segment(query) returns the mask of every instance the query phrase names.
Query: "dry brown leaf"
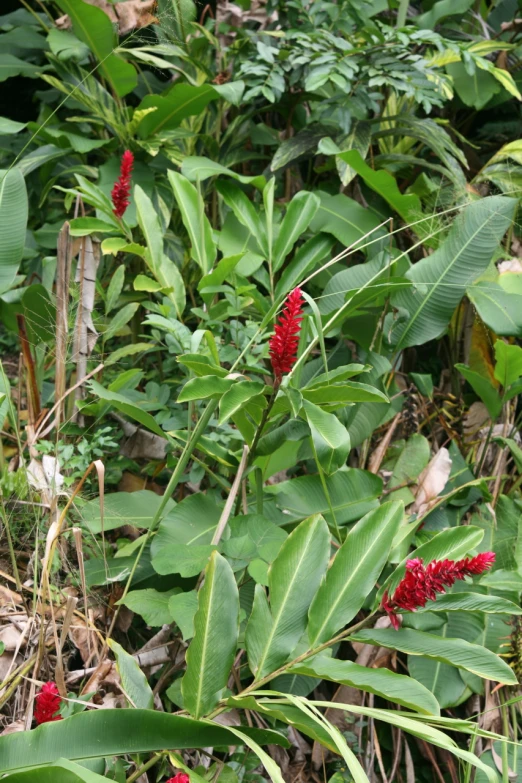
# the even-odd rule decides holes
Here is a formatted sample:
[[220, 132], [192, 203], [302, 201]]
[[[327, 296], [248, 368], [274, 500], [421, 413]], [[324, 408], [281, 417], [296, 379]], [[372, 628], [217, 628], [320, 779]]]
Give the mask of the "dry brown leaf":
[[3, 736], [26, 730], [25, 729], [25, 724], [23, 719], [13, 722], [5, 727], [0, 734], [0, 736]]
[[13, 625], [11, 624], [2, 627], [0, 630], [0, 640], [4, 645], [6, 651], [12, 651], [16, 650], [20, 643], [22, 636], [22, 632]]
[[443, 447], [437, 453], [430, 461], [426, 468], [420, 475], [415, 500], [411, 508], [411, 513], [416, 513], [420, 516], [424, 515], [435, 503], [438, 497], [443, 490], [449, 478], [452, 464], [451, 458], [447, 449]]
[[20, 595], [6, 587], [7, 586], [0, 585], [0, 607], [10, 606], [14, 606], [18, 605], [22, 603], [22, 599]]
[[[113, 4], [105, 0], [84, 0], [89, 4], [97, 7], [104, 11], [112, 22], [118, 26], [119, 34], [124, 35], [135, 29], [139, 29], [158, 22], [153, 13], [157, 0], [130, 0]], [[72, 26], [69, 17], [65, 15], [56, 20], [56, 26], [60, 29], [68, 29]]]

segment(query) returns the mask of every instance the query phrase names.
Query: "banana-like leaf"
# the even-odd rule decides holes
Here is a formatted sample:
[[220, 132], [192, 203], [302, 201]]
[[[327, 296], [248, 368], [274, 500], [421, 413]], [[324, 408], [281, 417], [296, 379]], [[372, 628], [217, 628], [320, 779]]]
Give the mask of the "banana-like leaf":
[[425, 612], [449, 612], [458, 611], [483, 612], [487, 614], [495, 614], [518, 615], [522, 614], [522, 608], [513, 602], [504, 598], [496, 596], [470, 592], [458, 592], [456, 593], [444, 594], [438, 597], [435, 601], [431, 601], [423, 608], [416, 610], [420, 613]]
[[319, 585], [327, 565], [330, 548], [330, 535], [325, 521], [321, 515], [315, 515], [303, 521], [287, 538], [269, 571], [270, 609], [263, 588], [257, 584], [253, 608], [246, 630], [246, 644], [250, 666], [258, 680], [273, 671], [283, 664], [295, 647], [306, 628], [306, 617], [309, 605]]
[[393, 541], [403, 517], [403, 505], [399, 502], [389, 502], [369, 512], [352, 528], [345, 541], [337, 553], [310, 607], [308, 633], [312, 648], [330, 639], [358, 613], [366, 597], [374, 587], [388, 556]]
[[64, 759], [59, 759], [54, 763], [46, 767], [10, 774], [2, 779], [11, 783], [106, 783], [107, 778], [99, 775], [79, 765]]
[[517, 684], [517, 679], [511, 668], [501, 658], [482, 646], [470, 643], [460, 638], [444, 638], [412, 629], [403, 629], [396, 631], [390, 628], [380, 629], [365, 629], [356, 633], [350, 638], [355, 641], [387, 647], [401, 651], [411, 655], [421, 655], [471, 672], [483, 678], [506, 684]]
[[211, 226], [205, 214], [205, 206], [201, 196], [193, 185], [182, 175], [169, 170], [168, 175], [170, 183], [178, 204], [183, 222], [190, 239], [192, 257], [199, 266], [203, 274], [208, 274], [214, 265], [217, 253], [217, 249], [213, 239]]
[[346, 429], [336, 416], [323, 410], [318, 406], [304, 400], [304, 410], [310, 429], [314, 452], [322, 471], [328, 475], [332, 474], [345, 464], [350, 450], [350, 438]]
[[320, 203], [317, 195], [304, 191], [297, 193], [289, 204], [284, 218], [281, 224], [279, 234], [274, 244], [273, 257], [273, 265], [274, 271], [277, 271], [282, 265], [286, 257], [291, 251], [295, 243], [306, 230], [318, 210]]
[[[0, 737], [0, 769], [5, 773], [31, 769], [55, 762], [57, 758], [81, 762], [103, 756], [116, 756], [132, 753], [143, 753], [167, 750], [203, 748], [211, 746], [227, 746], [237, 744], [236, 737], [224, 727], [210, 722], [149, 710], [122, 709], [118, 710], [92, 710], [83, 712], [61, 721], [47, 723], [32, 731], [16, 733]], [[241, 730], [261, 745], [274, 743], [288, 747], [286, 739], [276, 731], [252, 729], [243, 726]]]
[[456, 308], [470, 285], [486, 270], [503, 236], [513, 219], [517, 201], [503, 196], [492, 196], [466, 206], [454, 222], [446, 240], [434, 253], [415, 264], [405, 275], [419, 288], [402, 290], [393, 295], [391, 300], [394, 307], [408, 313], [409, 317], [397, 322], [391, 333], [396, 349], [422, 344], [443, 334]]
[[154, 704], [154, 695], [145, 675], [135, 658], [127, 652], [116, 642], [110, 638], [107, 643], [114, 654], [116, 658], [116, 666], [121, 682], [122, 688], [127, 698], [135, 708], [152, 709]]
[[0, 294], [9, 290], [15, 279], [22, 258], [25, 242], [25, 237], [28, 215], [28, 201], [24, 178], [20, 169], [14, 168], [8, 171], [0, 170]]
[[182, 681], [182, 689], [184, 705], [189, 712], [197, 718], [209, 713], [217, 704], [227, 683], [236, 650], [239, 627], [239, 593], [233, 572], [228, 562], [218, 552], [213, 551], [205, 574], [205, 580], [198, 596], [198, 610], [194, 619], [195, 634], [186, 654], [187, 668]]

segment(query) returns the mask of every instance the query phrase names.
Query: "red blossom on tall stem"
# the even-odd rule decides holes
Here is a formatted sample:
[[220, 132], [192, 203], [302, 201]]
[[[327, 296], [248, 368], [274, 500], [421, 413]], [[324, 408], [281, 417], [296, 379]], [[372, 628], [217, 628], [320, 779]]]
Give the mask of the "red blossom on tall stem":
[[190, 779], [188, 775], [185, 773], [179, 772], [181, 773], [178, 773], [173, 777], [169, 779], [166, 783], [190, 783]]
[[134, 161], [134, 154], [127, 149], [123, 154], [121, 161], [120, 172], [120, 176], [116, 181], [112, 190], [111, 195], [113, 207], [113, 211], [116, 216], [121, 219], [130, 203], [130, 196], [131, 178]]
[[35, 720], [38, 725], [48, 722], [52, 722], [62, 720], [62, 716], [58, 712], [61, 706], [62, 700], [55, 682], [47, 682], [42, 686], [41, 691], [35, 696], [35, 707], [34, 714]]
[[490, 568], [495, 560], [495, 554], [491, 552], [484, 552], [472, 558], [464, 558], [458, 561], [448, 560], [434, 560], [425, 566], [422, 559], [407, 560], [405, 575], [399, 584], [391, 598], [386, 591], [383, 597], [382, 607], [388, 615], [393, 626], [397, 630], [400, 626], [401, 622], [397, 614], [401, 609], [413, 612], [418, 608], [425, 606], [428, 600], [435, 600], [438, 593], [444, 593], [446, 588], [451, 586], [458, 580], [462, 580], [467, 576], [472, 576], [482, 573]]
[[297, 358], [297, 352], [301, 323], [303, 318], [302, 311], [304, 301], [300, 288], [295, 288], [288, 296], [278, 322], [275, 326], [274, 333], [269, 342], [270, 357], [276, 384], [280, 384], [283, 374], [290, 372]]

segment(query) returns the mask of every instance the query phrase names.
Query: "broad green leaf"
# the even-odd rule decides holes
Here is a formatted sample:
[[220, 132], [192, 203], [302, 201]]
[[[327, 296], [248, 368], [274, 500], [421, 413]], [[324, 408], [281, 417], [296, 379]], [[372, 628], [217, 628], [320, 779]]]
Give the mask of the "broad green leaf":
[[420, 15], [415, 18], [415, 24], [421, 29], [434, 29], [438, 22], [447, 17], [456, 15], [462, 18], [473, 4], [473, 0], [437, 0], [430, 10]]
[[116, 225], [108, 223], [100, 219], [92, 217], [78, 218], [70, 220], [70, 234], [77, 237], [86, 236], [96, 232], [101, 233], [109, 233], [118, 230]]
[[[30, 732], [22, 732], [0, 737], [0, 768], [4, 773], [36, 768], [62, 758], [80, 762], [92, 759], [129, 754], [162, 751], [166, 748], [173, 750], [190, 749], [234, 745], [238, 740], [227, 728], [209, 721], [198, 721], [190, 718], [149, 710], [129, 710], [88, 710], [61, 721], [47, 723]], [[280, 744], [284, 747], [288, 746], [286, 739], [276, 731], [252, 729], [242, 726], [242, 731], [261, 744]]]
[[300, 246], [293, 257], [283, 270], [275, 289], [275, 297], [278, 299], [287, 294], [302, 282], [302, 280], [318, 266], [330, 253], [334, 244], [334, 239], [326, 234], [320, 232]]
[[0, 170], [0, 294], [10, 290], [15, 280], [24, 250], [28, 212], [28, 200], [24, 177], [19, 169], [15, 168], [8, 171]]
[[473, 389], [485, 405], [492, 419], [495, 420], [499, 415], [503, 406], [503, 401], [494, 385], [491, 382], [490, 378], [483, 376], [466, 365], [458, 363], [454, 366], [463, 376]]
[[305, 675], [324, 679], [375, 694], [392, 702], [421, 713], [434, 715], [438, 715], [440, 711], [437, 701], [429, 690], [415, 680], [407, 676], [395, 673], [385, 668], [372, 669], [349, 661], [338, 660], [322, 654], [291, 668], [291, 672], [298, 672]]
[[266, 258], [269, 258], [269, 248], [265, 228], [259, 212], [243, 191], [236, 184], [226, 181], [219, 180], [216, 184], [216, 188], [224, 200], [227, 205], [233, 212], [238, 221], [247, 228]]
[[506, 292], [497, 282], [479, 281], [468, 287], [466, 293], [481, 318], [497, 335], [522, 337], [522, 297], [518, 294]]
[[334, 414], [325, 412], [320, 407], [304, 400], [304, 413], [310, 429], [314, 452], [322, 471], [328, 475], [332, 474], [345, 464], [350, 450], [350, 437], [345, 427]]
[[388, 502], [366, 514], [350, 531], [345, 541], [337, 553], [310, 607], [308, 631], [311, 649], [331, 638], [354, 618], [362, 606], [366, 597], [372, 590], [386, 562], [394, 538], [403, 519], [404, 511], [402, 503]]
[[422, 216], [421, 202], [418, 196], [414, 194], [402, 194], [399, 189], [396, 180], [389, 172], [384, 170], [376, 171], [365, 162], [358, 150], [353, 149], [338, 154], [338, 158], [347, 164], [363, 178], [367, 185], [380, 195], [403, 219], [407, 223], [414, 222]]
[[[384, 229], [379, 227], [380, 222], [372, 211], [364, 208], [354, 200], [342, 194], [331, 196], [320, 192], [321, 204], [309, 227], [315, 232], [323, 231], [331, 234], [346, 247], [363, 244], [370, 240], [374, 240], [385, 235]], [[373, 233], [362, 243], [357, 243], [368, 231]]]
[[134, 67], [123, 58], [113, 53], [116, 41], [113, 26], [107, 14], [100, 8], [91, 5], [81, 0], [57, 0], [57, 3], [64, 13], [68, 14], [72, 22], [75, 35], [88, 46], [98, 60], [100, 70], [105, 79], [109, 82], [118, 96], [123, 97], [132, 91], [137, 86], [137, 73]]
[[505, 390], [522, 376], [522, 348], [517, 345], [510, 345], [502, 340], [497, 340], [494, 346], [496, 363], [494, 373], [495, 377], [499, 382]]
[[122, 291], [125, 277], [125, 265], [123, 264], [117, 267], [110, 280], [107, 290], [105, 305], [105, 311], [107, 315], [116, 305]]
[[142, 140], [152, 135], [178, 127], [185, 118], [202, 112], [209, 103], [219, 97], [217, 92], [211, 84], [203, 84], [198, 86], [185, 83], [175, 84], [165, 95], [146, 95], [137, 108], [137, 112], [153, 108], [155, 110], [144, 115], [138, 127], [138, 134]]
[[151, 414], [141, 408], [122, 395], [104, 388], [96, 381], [92, 380], [88, 383], [90, 391], [101, 399], [110, 403], [113, 407], [137, 421], [145, 427], [160, 436], [166, 438], [166, 434], [157, 423]]
[[182, 219], [190, 239], [192, 256], [200, 268], [203, 274], [208, 274], [214, 265], [217, 253], [217, 249], [213, 239], [211, 226], [205, 214], [205, 207], [203, 199], [194, 186], [182, 175], [169, 170], [168, 177], [179, 207]]
[[275, 242], [273, 250], [273, 268], [275, 272], [280, 268], [296, 242], [306, 230], [317, 211], [321, 202], [315, 194], [304, 191], [300, 191], [293, 198], [288, 205], [286, 212], [281, 224], [279, 234]]
[[462, 639], [451, 638], [444, 638], [412, 629], [403, 629], [396, 631], [390, 628], [384, 629], [365, 629], [356, 633], [350, 638], [356, 641], [389, 647], [411, 655], [421, 655], [471, 672], [482, 678], [505, 684], [516, 684], [517, 680], [511, 668], [501, 658], [485, 648], [476, 644], [472, 644]]
[[425, 286], [425, 294], [419, 289], [401, 291], [391, 297], [393, 306], [409, 312], [409, 319], [396, 324], [392, 338], [397, 349], [418, 345], [441, 336], [447, 327], [454, 311], [464, 295], [468, 286], [486, 270], [504, 234], [512, 221], [516, 201], [502, 196], [493, 196], [472, 203], [465, 207], [453, 224], [446, 240], [434, 253], [418, 262], [405, 275], [416, 285]]
[[252, 381], [235, 381], [231, 387], [225, 393], [220, 401], [220, 408], [219, 425], [225, 422], [239, 410], [241, 410], [248, 402], [254, 398], [258, 397], [262, 406], [266, 405], [266, 399], [261, 396], [265, 387], [263, 383]]
[[[469, 692], [462, 676], [463, 671], [444, 663], [419, 656], [408, 656], [407, 661], [409, 674], [432, 692], [442, 709], [458, 706]], [[445, 624], [444, 630], [448, 628]]]
[[209, 713], [216, 706], [226, 686], [236, 650], [239, 627], [239, 595], [234, 575], [228, 562], [218, 553], [214, 552], [205, 573], [205, 580], [198, 594], [198, 608], [194, 620], [195, 633], [186, 654], [187, 668], [182, 681], [182, 691], [185, 708], [197, 718]]
[[223, 378], [228, 374], [227, 370], [212, 362], [207, 356], [200, 354], [182, 354], [177, 357], [177, 361], [181, 364], [187, 367], [198, 376], [218, 376]]
[[494, 614], [500, 614], [515, 615], [522, 614], [522, 609], [513, 602], [503, 598], [492, 595], [486, 595], [478, 593], [466, 592], [458, 592], [454, 593], [449, 593], [438, 596], [434, 602], [429, 601], [424, 608], [417, 609], [417, 613], [429, 612], [468, 611], [472, 612], [477, 611]]
[[4, 779], [10, 783], [106, 783], [107, 779], [84, 767], [64, 759], [59, 759], [54, 763], [45, 767], [41, 767], [36, 770], [31, 770], [7, 775]]
[[244, 176], [208, 158], [200, 156], [187, 156], [183, 161], [181, 168], [181, 172], [185, 177], [191, 181], [203, 181], [213, 176], [226, 175], [244, 184], [250, 184], [262, 190], [266, 183], [266, 179], [263, 175], [253, 176]]
[[24, 290], [21, 298], [22, 310], [26, 320], [26, 328], [29, 341], [32, 345], [36, 345], [41, 342], [49, 344], [53, 344], [56, 339], [56, 307], [48, 291], [43, 285], [37, 283], [29, 286]]
[[[94, 534], [105, 531], [128, 525], [138, 528], [148, 528], [162, 500], [161, 496], [149, 490], [139, 490], [135, 492], [118, 492], [105, 494], [103, 505], [103, 527], [101, 516], [100, 499], [96, 498], [87, 502], [81, 509], [81, 520], [89, 529]], [[174, 502], [170, 500], [166, 508], [167, 513], [174, 506]]]
[[198, 593], [194, 590], [186, 592], [178, 593], [170, 598], [168, 607], [171, 619], [176, 623], [182, 634], [184, 642], [190, 639], [194, 636], [194, 619], [198, 606]]
[[0, 135], [6, 135], [10, 136], [18, 133], [26, 127], [27, 123], [21, 123], [10, 119], [5, 117], [0, 117]]
[[281, 773], [281, 770], [271, 756], [266, 753], [253, 738], [242, 732], [244, 731], [230, 726], [230, 730], [239, 738], [241, 742], [248, 746], [256, 755], [269, 775], [273, 783], [285, 783]]
[[[356, 469], [349, 469], [345, 471], [339, 471], [332, 476], [325, 478], [327, 489], [336, 517], [338, 524], [345, 524], [359, 519], [378, 504], [377, 499], [382, 490], [382, 480], [374, 474]], [[304, 519], [311, 514], [322, 514], [329, 524], [333, 524], [328, 501], [325, 495], [319, 475], [306, 475], [264, 488], [266, 493], [274, 494], [277, 507], [283, 510], [288, 521]]]
[[234, 380], [211, 375], [206, 375], [201, 377], [192, 379], [187, 382], [179, 394], [177, 402], [180, 403], [194, 400], [205, 399], [217, 396], [221, 396], [234, 387]]
[[44, 69], [44, 66], [37, 66], [31, 63], [25, 61], [9, 53], [0, 52], [0, 83], [14, 76], [22, 76], [32, 78], [38, 78]]
[[160, 626], [171, 623], [172, 618], [169, 609], [169, 602], [170, 598], [180, 593], [180, 588], [175, 588], [164, 592], [160, 592], [152, 588], [130, 591], [125, 598], [121, 599], [117, 604], [123, 604], [132, 611], [142, 616], [148, 626]]
[[150, 293], [154, 293], [162, 290], [163, 286], [158, 282], [145, 275], [139, 274], [135, 278], [133, 282], [133, 287], [135, 291], [144, 291]]
[[141, 304], [138, 302], [131, 302], [119, 309], [109, 323], [103, 335], [103, 340], [108, 340], [119, 332], [123, 327], [127, 325], [139, 308]]
[[257, 680], [274, 671], [284, 662], [295, 647], [306, 627], [306, 617], [309, 605], [319, 585], [327, 565], [330, 546], [330, 535], [325, 521], [319, 514], [304, 521], [292, 532], [283, 544], [269, 571], [270, 611], [267, 615], [266, 599], [259, 598], [262, 587], [256, 586], [256, 602], [246, 628], [246, 643], [250, 666]]
[[154, 696], [146, 677], [134, 657], [124, 650], [117, 642], [112, 639], [108, 639], [107, 644], [114, 654], [116, 658], [116, 667], [121, 681], [121, 685], [125, 695], [130, 701], [132, 707], [139, 709], [152, 709], [154, 702]]
[[376, 388], [367, 384], [349, 381], [345, 381], [340, 383], [333, 383], [319, 387], [309, 388], [302, 389], [303, 398], [318, 405], [337, 403], [356, 403], [360, 402], [389, 403], [388, 397], [382, 392]]
[[[142, 188], [137, 184], [134, 189], [134, 197], [136, 206], [137, 218], [139, 226], [147, 242], [147, 251], [143, 256], [147, 261], [148, 266], [153, 272], [160, 267], [163, 256], [163, 238], [159, 220], [151, 200]], [[136, 252], [141, 253], [141, 246], [136, 246]], [[124, 252], [129, 248], [125, 246], [119, 249]]]

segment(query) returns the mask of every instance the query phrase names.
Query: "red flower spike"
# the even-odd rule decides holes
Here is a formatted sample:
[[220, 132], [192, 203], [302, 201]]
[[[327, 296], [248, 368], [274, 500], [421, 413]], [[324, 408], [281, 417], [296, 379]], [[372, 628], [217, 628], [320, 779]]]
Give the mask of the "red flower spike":
[[280, 384], [283, 374], [290, 372], [297, 358], [297, 352], [301, 323], [303, 318], [302, 311], [304, 301], [300, 288], [295, 288], [288, 296], [278, 322], [275, 326], [274, 333], [269, 342], [270, 357], [276, 383]]
[[424, 566], [422, 559], [407, 560], [405, 575], [399, 584], [392, 597], [385, 592], [382, 601], [382, 607], [389, 617], [393, 627], [398, 630], [401, 622], [397, 614], [401, 609], [413, 612], [420, 607], [424, 607], [428, 600], [435, 600], [438, 593], [444, 593], [446, 588], [451, 586], [458, 580], [462, 580], [467, 576], [472, 576], [482, 573], [490, 568], [495, 560], [495, 553], [486, 551], [472, 558], [464, 558], [458, 561], [447, 560], [435, 560]]
[[167, 783], [190, 783], [190, 779], [188, 775], [185, 773], [180, 772], [166, 782]]
[[127, 149], [123, 154], [121, 161], [120, 174], [114, 185], [111, 194], [114, 214], [121, 219], [130, 203], [130, 194], [131, 178], [134, 161], [134, 154]]
[[34, 715], [37, 725], [48, 722], [52, 722], [62, 720], [62, 716], [58, 712], [61, 705], [62, 699], [54, 682], [47, 682], [42, 687], [41, 691], [36, 695]]

